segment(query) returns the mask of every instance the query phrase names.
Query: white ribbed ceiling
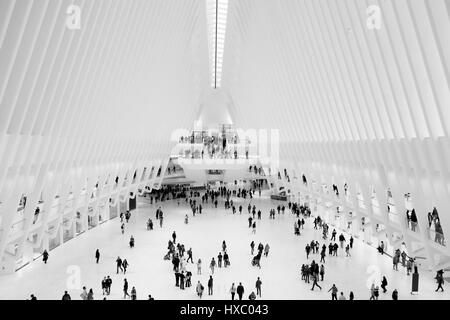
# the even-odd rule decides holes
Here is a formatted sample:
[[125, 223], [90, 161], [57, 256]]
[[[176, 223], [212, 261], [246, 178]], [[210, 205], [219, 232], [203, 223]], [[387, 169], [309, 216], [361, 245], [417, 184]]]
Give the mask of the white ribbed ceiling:
[[[13, 226], [24, 222], [20, 250], [24, 248], [36, 205], [42, 196], [46, 206], [52, 205], [56, 196], [88, 195], [99, 181], [108, 186], [105, 198], [120, 200], [120, 191], [128, 194], [144, 184], [156, 184], [162, 179], [151, 175], [171, 153], [175, 129], [190, 129], [208, 103], [205, 99], [211, 89], [212, 65], [218, 64], [219, 82], [227, 109], [225, 114], [241, 129], [279, 129], [279, 156], [295, 170], [324, 183], [348, 183], [354, 195], [360, 188], [369, 200], [373, 186], [381, 196], [390, 188], [401, 206], [403, 193], [412, 193], [420, 219], [437, 203], [444, 232], [450, 233], [450, 60], [450, 0], [219, 0], [219, 34], [214, 33], [214, 1], [194, 0], [0, 0], [0, 264]], [[22, 218], [14, 214], [24, 193], [29, 199]], [[51, 220], [45, 215], [39, 230], [38, 246]], [[422, 241], [427, 237], [426, 221], [421, 219]], [[450, 250], [437, 247], [437, 251], [445, 254], [450, 262]], [[112, 190], [116, 177], [124, 189]], [[80, 15], [80, 28], [74, 23], [78, 7]], [[133, 175], [142, 176], [140, 182], [130, 182]], [[83, 218], [88, 214], [87, 203], [82, 211]], [[218, 51], [210, 45], [218, 39]]]

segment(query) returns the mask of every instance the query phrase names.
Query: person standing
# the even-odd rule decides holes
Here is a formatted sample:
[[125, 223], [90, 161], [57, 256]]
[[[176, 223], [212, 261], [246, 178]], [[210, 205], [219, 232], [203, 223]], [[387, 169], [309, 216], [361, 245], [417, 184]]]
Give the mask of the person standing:
[[105, 295], [107, 291], [107, 280], [106, 275], [102, 281], [101, 280], [102, 294]]
[[183, 271], [180, 274], [179, 278], [180, 284], [180, 289], [183, 290], [184, 290], [185, 286], [185, 275]]
[[176, 233], [174, 230], [172, 234], [173, 242], [175, 245], [176, 243]]
[[130, 239], [129, 244], [130, 248], [134, 248], [135, 240], [133, 236], [131, 236]]
[[241, 282], [240, 282], [238, 286], [236, 291], [238, 295], [240, 301], [241, 300], [242, 300], [243, 295], [245, 291], [243, 286]]
[[176, 266], [174, 272], [175, 276], [176, 284], [175, 283], [176, 287], [179, 287], [180, 274], [178, 266], [177, 268]]
[[218, 267], [221, 268], [222, 266], [222, 261], [223, 257], [221, 252], [219, 252], [218, 259]]
[[211, 275], [208, 281], [208, 295], [212, 295], [213, 293], [213, 279]]
[[82, 299], [83, 300], [87, 300], [88, 296], [88, 294], [86, 290], [86, 287], [83, 287], [83, 290], [80, 296]]
[[88, 293], [87, 298], [87, 300], [94, 300], [93, 293], [93, 289], [91, 288]]
[[397, 289], [394, 289], [392, 293], [392, 300], [398, 300], [398, 293]]
[[69, 295], [67, 291], [66, 290], [63, 296], [62, 295], [62, 300], [65, 301], [71, 300], [71, 296]]
[[137, 293], [135, 288], [133, 285], [131, 292], [131, 300], [137, 300]]
[[370, 290], [371, 295], [369, 299], [370, 300], [375, 300], [375, 285], [376, 284], [372, 283]]
[[264, 254], [267, 258], [269, 253], [270, 247], [267, 243], [264, 249]]
[[251, 249], [251, 255], [255, 254], [254, 253], [255, 244], [253, 240], [252, 241], [250, 245]]
[[257, 293], [255, 294], [259, 295], [260, 298], [261, 296], [261, 290], [262, 280], [261, 282], [260, 277], [258, 277], [255, 285], [256, 287]]
[[214, 256], [211, 261], [210, 266], [212, 274], [214, 274], [214, 268], [216, 264], [215, 259], [214, 261]]
[[255, 234], [256, 234], [256, 222], [253, 222], [252, 227], [252, 233]]
[[234, 283], [232, 283], [232, 285], [230, 289], [231, 296], [231, 300], [234, 300], [236, 292], [236, 288]]
[[199, 258], [197, 262], [197, 274], [200, 275], [201, 275], [201, 264], [202, 262], [200, 258]]
[[97, 265], [99, 263], [100, 255], [99, 249], [97, 249], [95, 255]]
[[338, 300], [337, 295], [338, 289], [335, 285], [334, 283], [331, 288], [327, 291], [330, 292], [331, 290], [332, 296], [332, 300]]
[[320, 268], [320, 271], [321, 281], [325, 280], [324, 279], [325, 269], [323, 263]]
[[379, 288], [377, 285], [374, 290], [374, 294], [375, 300], [378, 300], [379, 294]]
[[107, 295], [110, 295], [111, 288], [112, 282], [112, 280], [109, 275], [106, 280], [107, 289], [106, 292], [107, 290]]
[[354, 300], [354, 294], [352, 290], [349, 295], [349, 300]]

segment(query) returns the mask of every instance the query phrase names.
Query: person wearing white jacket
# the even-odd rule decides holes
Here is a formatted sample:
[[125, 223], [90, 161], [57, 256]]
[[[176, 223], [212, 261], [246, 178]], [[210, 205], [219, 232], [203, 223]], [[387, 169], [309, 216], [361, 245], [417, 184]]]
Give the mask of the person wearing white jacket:
[[231, 300], [235, 300], [234, 299], [236, 292], [236, 288], [234, 283], [232, 283], [232, 285], [230, 289], [231, 296]]

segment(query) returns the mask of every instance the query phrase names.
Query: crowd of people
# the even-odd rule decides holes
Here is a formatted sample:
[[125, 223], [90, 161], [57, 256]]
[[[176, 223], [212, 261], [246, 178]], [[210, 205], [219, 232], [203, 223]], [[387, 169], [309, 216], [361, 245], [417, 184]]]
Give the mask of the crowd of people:
[[[325, 281], [326, 257], [344, 257], [351, 260], [354, 240], [352, 236], [346, 237], [343, 232], [338, 235], [336, 228], [331, 231], [331, 237], [328, 242], [329, 230], [329, 225], [319, 216], [312, 217], [311, 210], [308, 205], [295, 202], [288, 202], [287, 206], [280, 204], [269, 210], [268, 215], [269, 221], [285, 216], [285, 212], [289, 210], [294, 222], [294, 235], [301, 237], [307, 221], [311, 221], [312, 229], [317, 236], [322, 236], [323, 240], [322, 244], [316, 239], [307, 242], [305, 249], [306, 256], [305, 262], [300, 266], [300, 279], [307, 284], [311, 284], [311, 292], [317, 288], [321, 291]], [[177, 201], [179, 206], [183, 201], [193, 218], [212, 208], [218, 208], [219, 202], [223, 204], [226, 213], [243, 215], [246, 201], [248, 218], [248, 226], [252, 234], [256, 234], [257, 225], [263, 220], [263, 208], [257, 208], [256, 204], [252, 203], [256, 188], [229, 188], [222, 186], [216, 189], [196, 190], [181, 186], [165, 187], [151, 195], [151, 203], [155, 202], [156, 207], [156, 219], [162, 229], [164, 216], [162, 208], [164, 201], [171, 200]], [[172, 262], [171, 270], [175, 278], [175, 286], [181, 290], [193, 290], [201, 299], [206, 286], [208, 290], [208, 296], [214, 296], [214, 277], [220, 277], [219, 269], [225, 270], [231, 266], [231, 250], [224, 239], [216, 257], [212, 257], [208, 265], [208, 282], [204, 285], [201, 280], [197, 280], [195, 285], [195, 277], [199, 277], [204, 273], [203, 262], [200, 258], [194, 260], [194, 250], [180, 241], [175, 230], [167, 245], [167, 252], [162, 259]], [[250, 266], [260, 269], [262, 259], [269, 259], [270, 244], [259, 242], [258, 246], [253, 239], [250, 244]], [[416, 268], [415, 259], [407, 255], [405, 251], [396, 250], [393, 255], [393, 269], [397, 270], [400, 263], [406, 270], [409, 276]], [[378, 300], [381, 286], [383, 294], [387, 293], [388, 281], [385, 275], [378, 282], [374, 281], [370, 289], [370, 300]], [[236, 295], [239, 300], [244, 299], [245, 288], [242, 282], [233, 282], [229, 291], [232, 301]], [[122, 290], [124, 299], [137, 300], [137, 288], [132, 285], [130, 293], [128, 280], [124, 277]], [[105, 300], [111, 294], [112, 280], [108, 274], [101, 281], [102, 296]], [[253, 300], [262, 297], [262, 280], [256, 276], [254, 290], [250, 290], [248, 299]], [[116, 274], [126, 275], [127, 269], [130, 265], [126, 259], [118, 256], [116, 260]], [[332, 300], [347, 300], [346, 296], [334, 283], [329, 290]], [[132, 216], [130, 210], [120, 214], [121, 231], [123, 233]], [[94, 290], [84, 287], [80, 296], [84, 300], [94, 300]], [[443, 291], [444, 278], [442, 269], [436, 274], [437, 290]], [[134, 248], [136, 239], [131, 235], [128, 242], [130, 249]], [[394, 287], [391, 296], [393, 300], [398, 300], [398, 290]], [[100, 263], [100, 251], [98, 248], [95, 252], [95, 263]], [[150, 217], [147, 222], [147, 230], [153, 230], [153, 222]], [[72, 300], [67, 291], [63, 295], [62, 300]], [[188, 225], [190, 216], [187, 212], [184, 218], [184, 223]], [[47, 264], [49, 253], [45, 251], [43, 260]], [[354, 294], [351, 290], [347, 298], [351, 300], [355, 298]], [[249, 169], [258, 172], [258, 168], [254, 167]], [[37, 299], [35, 295], [31, 295], [32, 300]], [[379, 251], [384, 254], [384, 246]], [[149, 295], [149, 300], [153, 300], [153, 296]], [[197, 272], [194, 276], [194, 266]], [[159, 200], [161, 205], [156, 205]]]

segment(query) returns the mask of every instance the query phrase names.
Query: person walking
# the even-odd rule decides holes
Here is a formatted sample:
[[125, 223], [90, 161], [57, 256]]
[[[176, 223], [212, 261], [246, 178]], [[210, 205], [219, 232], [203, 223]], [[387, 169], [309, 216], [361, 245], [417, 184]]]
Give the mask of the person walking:
[[331, 288], [327, 291], [329, 292], [331, 291], [332, 296], [332, 300], [338, 300], [337, 295], [338, 289], [335, 285], [334, 283]]
[[208, 295], [213, 295], [213, 279], [211, 275], [210, 276], [210, 277], [208, 281]]
[[129, 264], [125, 258], [122, 263], [123, 270], [124, 274], [126, 274], [127, 266], [128, 268]]
[[130, 248], [134, 248], [135, 240], [133, 236], [131, 236], [130, 239], [129, 244]]
[[383, 293], [386, 293], [387, 291], [386, 287], [388, 283], [386, 278], [384, 275], [381, 282], [381, 288], [383, 289]]
[[443, 286], [444, 282], [443, 271], [441, 270], [439, 271], [438, 271], [436, 276], [435, 278], [437, 282], [438, 286], [436, 290], [434, 291], [437, 292], [440, 288], [442, 293], [444, 291]]
[[240, 282], [237, 288], [237, 290], [236, 290], [240, 301], [241, 300], [242, 300], [243, 295], [245, 291], [243, 286], [241, 282]]
[[188, 263], [190, 259], [192, 264], [193, 263], [192, 252], [192, 248], [191, 248], [187, 251], [188, 257], [188, 258], [186, 262]]
[[232, 283], [232, 285], [230, 289], [231, 299], [232, 300], [234, 300], [236, 292], [236, 288], [234, 283]]
[[46, 249], [45, 251], [44, 249], [43, 256], [43, 262], [46, 264], [48, 260], [49, 254]]
[[306, 253], [307, 257], [308, 260], [309, 257], [309, 253], [310, 255], [311, 248], [309, 244], [307, 244], [305, 248]]
[[257, 293], [256, 293], [260, 298], [261, 296], [261, 290], [262, 280], [261, 282], [260, 277], [258, 277], [255, 285], [256, 287]]
[[311, 290], [313, 291], [315, 287], [315, 286], [319, 287], [320, 291], [322, 289], [320, 285], [317, 283], [318, 279], [317, 275], [315, 274], [312, 275], [313, 283]]
[[255, 244], [253, 240], [252, 241], [250, 245], [251, 249], [251, 255], [255, 254], [254, 253]]
[[128, 292], [128, 282], [126, 278], [124, 280], [123, 293], [124, 291], [124, 298], [125, 300], [127, 296], [130, 297], [129, 293]]
[[267, 258], [269, 253], [270, 248], [269, 244], [266, 244], [266, 245], [264, 249], [264, 254]]
[[117, 275], [119, 272], [119, 268], [122, 272], [123, 271], [122, 262], [122, 260], [119, 256], [116, 260], [117, 271]]
[[204, 289], [203, 285], [202, 285], [199, 280], [198, 283], [196, 287], [196, 291], [198, 296], [201, 298], [202, 298], [202, 296]]
[[97, 249], [95, 255], [97, 265], [99, 263], [100, 255], [99, 249]]
[[325, 262], [326, 251], [326, 247], [325, 245], [322, 247], [321, 254], [320, 253], [321, 257], [320, 262], [326, 263]]

